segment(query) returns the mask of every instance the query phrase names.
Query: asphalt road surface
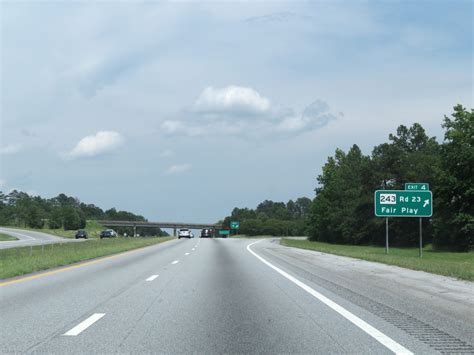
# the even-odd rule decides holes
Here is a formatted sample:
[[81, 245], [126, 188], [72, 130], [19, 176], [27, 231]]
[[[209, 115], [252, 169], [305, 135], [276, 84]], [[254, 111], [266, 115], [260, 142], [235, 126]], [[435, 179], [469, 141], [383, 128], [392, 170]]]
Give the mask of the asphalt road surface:
[[56, 243], [68, 242], [72, 242], [83, 241], [83, 239], [79, 239], [79, 240], [67, 238], [63, 238], [40, 232], [26, 230], [16, 229], [12, 228], [0, 227], [0, 232], [14, 237], [18, 239], [13, 241], [0, 241], [0, 249], [14, 248], [19, 247], [40, 245]]
[[451, 353], [474, 353], [474, 291], [473, 284], [439, 276], [314, 252], [282, 247], [274, 240], [228, 239], [188, 239], [172, 241], [146, 248], [104, 258], [99, 262], [81, 264], [11, 280], [0, 281], [0, 351], [4, 353], [206, 353], [316, 353], [320, 354]]

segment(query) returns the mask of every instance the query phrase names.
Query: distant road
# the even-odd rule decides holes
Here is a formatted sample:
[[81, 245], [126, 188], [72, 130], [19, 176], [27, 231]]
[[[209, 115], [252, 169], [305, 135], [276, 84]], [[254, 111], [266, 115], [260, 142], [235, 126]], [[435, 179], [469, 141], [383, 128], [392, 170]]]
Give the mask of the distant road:
[[207, 354], [240, 353], [382, 354], [401, 353], [431, 354], [442, 353], [474, 353], [474, 314], [473, 283], [401, 268], [281, 246], [275, 240], [237, 239], [196, 239], [176, 240], [81, 264], [0, 282], [0, 335], [1, 353], [52, 353], [56, 354], [113, 353], [202, 353]]
[[79, 240], [67, 238], [63, 238], [40, 232], [19, 229], [13, 228], [0, 227], [0, 233], [2, 233], [18, 238], [18, 240], [10, 241], [0, 241], [0, 249], [12, 248], [26, 246], [33, 246], [37, 245], [57, 243], [64, 242], [75, 242]]

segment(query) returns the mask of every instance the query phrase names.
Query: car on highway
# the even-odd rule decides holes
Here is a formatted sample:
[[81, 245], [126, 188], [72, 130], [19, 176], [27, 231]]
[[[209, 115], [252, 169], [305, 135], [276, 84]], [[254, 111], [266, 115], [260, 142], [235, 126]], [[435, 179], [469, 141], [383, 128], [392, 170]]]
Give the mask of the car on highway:
[[75, 239], [81, 239], [79, 238], [87, 239], [88, 237], [88, 235], [86, 231], [84, 230], [78, 230], [75, 235]]
[[211, 238], [213, 237], [213, 233], [212, 229], [203, 229], [202, 228], [200, 237], [203, 238]]
[[186, 228], [183, 228], [179, 230], [178, 235], [178, 239], [185, 238], [191, 238], [191, 232], [190, 230]]
[[117, 233], [113, 230], [112, 229], [109, 229], [101, 231], [100, 235], [100, 239], [105, 238], [110, 238], [117, 237]]

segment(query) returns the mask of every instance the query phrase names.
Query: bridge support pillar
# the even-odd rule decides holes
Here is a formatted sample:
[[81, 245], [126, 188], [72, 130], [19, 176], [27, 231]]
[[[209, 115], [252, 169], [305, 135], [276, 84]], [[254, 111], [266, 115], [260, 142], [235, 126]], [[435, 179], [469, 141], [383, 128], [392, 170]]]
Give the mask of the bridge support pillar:
[[133, 228], [133, 235], [135, 238], [137, 234], [136, 231], [136, 225], [134, 225]]

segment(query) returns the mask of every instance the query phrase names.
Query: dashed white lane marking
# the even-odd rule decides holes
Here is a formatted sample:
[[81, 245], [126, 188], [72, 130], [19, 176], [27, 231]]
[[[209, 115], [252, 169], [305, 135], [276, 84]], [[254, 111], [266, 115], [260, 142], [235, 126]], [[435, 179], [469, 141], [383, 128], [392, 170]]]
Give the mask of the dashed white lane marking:
[[301, 288], [326, 305], [335, 311], [361, 329], [380, 343], [396, 354], [413, 354], [413, 353], [386, 335], [370, 325], [338, 304], [318, 292], [289, 274], [275, 266], [251, 250], [251, 246], [262, 241], [263, 240], [258, 241], [247, 245], [247, 250], [262, 262], [277, 272], [281, 275]]
[[155, 280], [159, 275], [153, 275], [151, 276], [144, 281], [147, 281], [149, 282]]
[[195, 251], [195, 248], [192, 248], [192, 251]]
[[186, 256], [190, 254], [189, 252], [188, 252], [183, 255], [187, 255]]
[[176, 264], [180, 261], [178, 260], [176, 260], [172, 262], [172, 264]]
[[104, 316], [105, 316], [105, 313], [95, 313], [85, 320], [64, 334], [62, 335], [69, 336], [76, 336], [82, 332], [100, 319]]

